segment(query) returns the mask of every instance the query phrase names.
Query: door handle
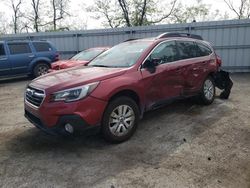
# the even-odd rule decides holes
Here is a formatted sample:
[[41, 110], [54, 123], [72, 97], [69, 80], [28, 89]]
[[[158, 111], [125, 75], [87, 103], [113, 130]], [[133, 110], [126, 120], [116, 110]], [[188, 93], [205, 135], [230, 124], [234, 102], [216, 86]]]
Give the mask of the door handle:
[[33, 58], [35, 56], [33, 55], [29, 55], [30, 58]]

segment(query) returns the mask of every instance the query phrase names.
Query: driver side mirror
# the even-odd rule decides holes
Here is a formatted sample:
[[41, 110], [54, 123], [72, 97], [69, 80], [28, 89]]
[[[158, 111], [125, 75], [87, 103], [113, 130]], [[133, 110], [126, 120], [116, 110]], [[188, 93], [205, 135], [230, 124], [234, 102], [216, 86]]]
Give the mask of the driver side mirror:
[[144, 62], [143, 67], [143, 68], [147, 69], [150, 73], [154, 73], [156, 69], [156, 66], [159, 64], [160, 60], [158, 59], [154, 59], [150, 60], [148, 59]]

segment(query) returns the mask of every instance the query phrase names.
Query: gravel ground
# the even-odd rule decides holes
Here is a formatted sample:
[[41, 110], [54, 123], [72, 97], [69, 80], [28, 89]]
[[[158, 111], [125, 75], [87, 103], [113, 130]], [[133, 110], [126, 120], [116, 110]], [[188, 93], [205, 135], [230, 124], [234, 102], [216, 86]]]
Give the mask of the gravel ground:
[[19, 79], [8, 81], [1, 81], [0, 86], [0, 187], [10, 188], [15, 187], [90, 187], [110, 188], [123, 187], [201, 187], [250, 188], [250, 74], [233, 74], [234, 85], [230, 100], [221, 100], [217, 98], [211, 106], [200, 106], [189, 100], [179, 101], [160, 109], [147, 113], [141, 122], [135, 135], [128, 141], [122, 144], [114, 145], [107, 143], [98, 135], [84, 135], [71, 138], [52, 137], [33, 127], [23, 116], [23, 94], [25, 85], [30, 81], [26, 79]]

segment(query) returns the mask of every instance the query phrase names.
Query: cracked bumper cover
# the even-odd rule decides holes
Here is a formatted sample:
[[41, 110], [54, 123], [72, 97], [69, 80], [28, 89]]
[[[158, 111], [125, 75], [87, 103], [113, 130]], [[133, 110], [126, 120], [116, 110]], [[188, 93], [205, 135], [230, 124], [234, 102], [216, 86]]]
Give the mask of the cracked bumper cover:
[[217, 87], [222, 90], [223, 90], [221, 94], [220, 93], [220, 98], [224, 99], [228, 99], [231, 92], [232, 86], [233, 86], [233, 82], [231, 78], [230, 77], [230, 73], [226, 71], [221, 70], [219, 71], [215, 74], [215, 83], [216, 87]]

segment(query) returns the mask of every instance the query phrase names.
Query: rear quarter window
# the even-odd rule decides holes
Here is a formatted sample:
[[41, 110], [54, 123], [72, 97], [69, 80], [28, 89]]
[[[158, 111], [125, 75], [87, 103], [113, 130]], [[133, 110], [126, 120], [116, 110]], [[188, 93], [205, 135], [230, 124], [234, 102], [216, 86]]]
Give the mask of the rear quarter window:
[[197, 43], [198, 50], [197, 55], [199, 57], [203, 56], [207, 56], [211, 54], [212, 52], [212, 50], [207, 46], [201, 43]]
[[46, 42], [33, 42], [33, 45], [35, 49], [37, 52], [41, 52], [52, 51], [52, 48], [50, 44]]
[[8, 45], [10, 52], [10, 54], [14, 55], [17, 54], [31, 53], [31, 51], [30, 47], [28, 43], [12, 43], [8, 44]]
[[0, 44], [0, 56], [2, 56], [7, 55], [5, 53], [4, 44]]
[[197, 56], [197, 48], [195, 43], [191, 41], [176, 41], [179, 51], [180, 60], [181, 59], [186, 59], [193, 58]]

